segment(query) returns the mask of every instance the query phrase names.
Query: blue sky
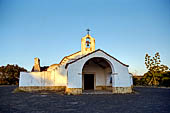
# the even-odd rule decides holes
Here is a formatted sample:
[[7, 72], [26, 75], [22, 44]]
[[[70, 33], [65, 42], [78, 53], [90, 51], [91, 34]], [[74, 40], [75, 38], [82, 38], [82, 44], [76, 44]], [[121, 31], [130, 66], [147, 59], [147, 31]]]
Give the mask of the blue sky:
[[156, 52], [160, 52], [162, 63], [170, 67], [170, 51], [169, 53], [170, 45], [170, 0], [82, 0], [17, 0], [0, 0], [0, 65], [13, 64], [17, 64], [31, 71], [31, 69], [34, 63], [34, 57], [39, 57], [41, 61], [42, 66], [50, 65], [55, 63], [59, 63], [63, 57], [73, 53], [79, 51], [81, 46], [80, 43], [82, 37], [86, 35], [86, 29], [89, 28], [91, 29], [90, 35], [96, 39], [96, 49], [101, 49], [118, 59], [124, 63], [129, 65], [129, 71], [138, 74], [142, 74], [146, 72], [146, 69], [144, 63], [145, 54], [147, 53], [153, 56]]

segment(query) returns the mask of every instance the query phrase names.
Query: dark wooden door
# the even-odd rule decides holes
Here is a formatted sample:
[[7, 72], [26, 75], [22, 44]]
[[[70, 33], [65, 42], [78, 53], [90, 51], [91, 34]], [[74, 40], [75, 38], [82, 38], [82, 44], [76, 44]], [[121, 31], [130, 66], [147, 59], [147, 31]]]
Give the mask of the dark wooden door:
[[94, 90], [94, 74], [85, 74], [84, 77], [84, 90]]

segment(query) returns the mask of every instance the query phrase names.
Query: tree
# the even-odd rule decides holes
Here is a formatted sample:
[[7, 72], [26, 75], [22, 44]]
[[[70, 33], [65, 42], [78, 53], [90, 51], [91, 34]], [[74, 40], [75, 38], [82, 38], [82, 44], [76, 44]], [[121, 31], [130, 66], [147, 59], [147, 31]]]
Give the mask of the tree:
[[144, 76], [144, 77], [146, 81], [148, 84], [149, 85], [159, 85], [159, 81], [161, 77], [161, 73], [162, 73], [168, 70], [169, 69], [168, 66], [161, 64], [160, 64], [161, 62], [159, 52], [157, 52], [154, 57], [150, 58], [152, 57], [150, 56], [147, 54], [146, 53], [145, 59], [145, 63], [146, 67], [148, 70], [147, 74], [146, 72]]
[[170, 71], [166, 71], [168, 72], [163, 72], [162, 74], [162, 78], [160, 82], [160, 85], [168, 87], [170, 87]]
[[19, 81], [19, 75], [21, 71], [26, 72], [27, 70], [23, 68], [18, 66], [19, 65], [12, 65], [8, 64], [7, 66], [1, 66], [0, 69], [0, 84], [9, 84], [9, 85], [13, 84], [17, 85]]

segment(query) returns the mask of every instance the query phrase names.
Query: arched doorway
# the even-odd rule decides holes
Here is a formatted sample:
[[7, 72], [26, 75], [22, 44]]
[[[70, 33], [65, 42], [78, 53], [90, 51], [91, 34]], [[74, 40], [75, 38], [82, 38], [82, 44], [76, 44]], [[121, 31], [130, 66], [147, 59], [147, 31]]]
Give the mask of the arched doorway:
[[106, 59], [101, 57], [96, 57], [92, 58], [87, 61], [86, 62], [83, 67], [82, 72], [82, 89], [85, 90], [106, 90], [111, 91], [112, 89], [112, 76], [111, 78], [112, 70], [112, 66], [110, 62]]

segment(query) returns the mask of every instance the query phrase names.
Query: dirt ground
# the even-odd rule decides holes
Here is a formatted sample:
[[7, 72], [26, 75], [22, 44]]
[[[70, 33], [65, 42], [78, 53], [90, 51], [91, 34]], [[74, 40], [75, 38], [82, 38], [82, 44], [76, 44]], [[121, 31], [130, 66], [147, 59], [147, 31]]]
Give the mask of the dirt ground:
[[136, 93], [130, 94], [110, 94], [106, 95], [102, 94], [94, 95], [76, 95], [78, 96], [70, 95], [66, 95], [55, 93], [24, 93], [26, 92], [12, 93], [12, 91], [18, 86], [0, 86], [0, 113], [170, 113], [170, 89], [166, 88], [146, 88], [138, 87], [134, 88], [135, 92]]

